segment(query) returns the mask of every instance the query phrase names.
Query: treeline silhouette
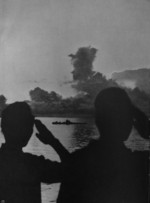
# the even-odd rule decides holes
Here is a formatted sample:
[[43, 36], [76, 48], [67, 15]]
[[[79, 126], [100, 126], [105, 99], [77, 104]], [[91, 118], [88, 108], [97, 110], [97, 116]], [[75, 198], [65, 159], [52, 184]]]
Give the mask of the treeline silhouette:
[[[88, 115], [93, 116], [94, 114], [94, 110], [93, 101], [96, 95], [98, 90], [100, 91], [104, 89], [105, 89], [105, 87], [117, 86], [117, 84], [112, 84], [112, 86], [109, 82], [101, 85], [100, 84], [96, 91], [94, 95], [88, 94], [81, 94], [81, 93], [73, 97], [65, 98], [53, 91], [52, 92], [48, 92], [38, 87], [31, 91], [30, 92], [31, 101], [27, 102], [30, 104], [34, 114], [43, 115], [79, 115], [77, 116], [84, 115]], [[150, 114], [150, 95], [149, 95], [142, 91], [137, 88], [133, 89], [133, 90], [126, 88], [124, 88], [128, 94], [133, 103], [149, 116]], [[94, 86], [92, 83], [91, 86]], [[93, 88], [91, 87], [91, 91], [94, 87]]]
[[[85, 81], [78, 81], [80, 82], [75, 85], [77, 89], [78, 88], [82, 89], [77, 95], [73, 97], [63, 98], [63, 96], [54, 91], [49, 92], [40, 88], [41, 87], [37, 87], [29, 92], [30, 97], [31, 99], [27, 101], [26, 102], [30, 105], [34, 115], [47, 116], [58, 116], [56, 115], [63, 116], [93, 116], [94, 114], [94, 109], [93, 102], [98, 92], [108, 87], [118, 86], [115, 82], [111, 80], [107, 80], [101, 73], [96, 73], [93, 77]], [[149, 116], [150, 116], [150, 94], [148, 94], [143, 91], [137, 88], [134, 89], [124, 88], [125, 90], [128, 94], [134, 105], [135, 105], [145, 113]], [[1, 112], [7, 105], [7, 99], [4, 95], [0, 95], [0, 114], [1, 116]]]

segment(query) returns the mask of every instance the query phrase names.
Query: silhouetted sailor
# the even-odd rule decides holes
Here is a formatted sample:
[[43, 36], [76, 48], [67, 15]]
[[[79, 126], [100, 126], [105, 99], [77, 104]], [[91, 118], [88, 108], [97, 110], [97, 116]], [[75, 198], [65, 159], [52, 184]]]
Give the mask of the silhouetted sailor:
[[[63, 178], [66, 167], [66, 163], [65, 161], [68, 153], [62, 146], [57, 139], [55, 139], [51, 133], [39, 120], [35, 120], [31, 113], [29, 106], [24, 102], [17, 102], [9, 105], [2, 113], [2, 118], [1, 125], [2, 131], [4, 135], [6, 143], [1, 146], [0, 153], [0, 200], [6, 203], [41, 203], [41, 182], [50, 184], [51, 183], [61, 182]], [[42, 156], [38, 156], [27, 153], [22, 153], [22, 147], [26, 146], [33, 132], [34, 122], [39, 133], [38, 132], [37, 136], [44, 144], [48, 144], [52, 146], [57, 152], [61, 154], [62, 163], [54, 162], [46, 159]]]
[[[147, 117], [139, 110], [133, 106], [128, 96], [124, 90], [119, 88], [108, 88], [108, 89], [101, 91], [98, 95], [95, 101], [95, 122], [100, 134], [100, 139], [96, 141], [92, 141], [89, 145], [83, 149], [77, 151], [72, 154], [72, 175], [72, 180], [71, 178], [62, 183], [61, 189], [59, 194], [58, 203], [100, 203], [148, 203], [148, 152], [132, 151], [125, 146], [124, 141], [126, 141], [130, 133], [133, 126], [135, 126], [141, 135], [148, 138], [149, 129], [144, 127], [144, 122], [149, 123]], [[145, 120], [143, 121], [143, 116]]]
[[139, 110], [132, 105], [130, 100], [128, 96], [124, 90], [119, 88], [110, 88], [101, 92], [97, 97], [95, 102], [96, 116], [96, 124], [99, 130], [101, 137], [99, 141], [99, 146], [95, 153], [99, 154], [99, 159], [101, 163], [99, 162], [98, 168], [100, 169], [99, 174], [99, 180], [100, 182], [97, 187], [98, 188], [97, 195], [98, 199], [104, 203], [114, 203], [112, 202], [121, 203], [148, 203], [148, 162], [149, 164], [148, 156], [148, 152], [135, 151], [133, 152], [125, 147], [124, 141], [127, 140], [133, 126], [136, 127], [139, 132], [143, 137], [148, 138], [149, 131], [147, 127], [148, 123], [148, 118]]

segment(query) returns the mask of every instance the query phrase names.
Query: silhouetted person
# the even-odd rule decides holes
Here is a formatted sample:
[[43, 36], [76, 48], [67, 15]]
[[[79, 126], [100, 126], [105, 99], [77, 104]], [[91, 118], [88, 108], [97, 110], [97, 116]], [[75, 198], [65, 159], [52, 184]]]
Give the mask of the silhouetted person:
[[143, 152], [137, 151], [133, 152], [125, 147], [124, 142], [128, 137], [130, 133], [133, 126], [137, 129], [140, 134], [145, 138], [148, 138], [149, 131], [147, 127], [149, 122], [147, 117], [137, 108], [132, 105], [130, 100], [125, 91], [119, 88], [110, 88], [101, 92], [97, 97], [95, 102], [96, 114], [96, 124], [99, 130], [101, 137], [99, 141], [99, 145], [100, 149], [99, 153], [101, 153], [100, 159], [101, 159], [103, 165], [101, 168], [101, 174], [100, 178], [104, 183], [102, 189], [101, 197], [99, 197], [102, 202], [131, 203], [148, 203], [148, 162], [149, 164], [148, 156], [148, 152]]
[[[66, 162], [68, 154], [67, 150], [65, 150], [58, 140], [54, 138], [50, 131], [38, 120], [34, 120], [34, 118], [28, 105], [24, 102], [17, 102], [8, 106], [2, 113], [1, 127], [5, 138], [6, 143], [1, 146], [0, 153], [0, 201], [4, 200], [5, 203], [41, 203], [41, 182], [50, 184], [51, 183], [62, 182], [64, 175], [64, 169], [65, 171], [67, 166]], [[42, 156], [38, 156], [27, 153], [22, 153], [22, 147], [26, 146], [33, 132], [33, 128], [34, 124], [39, 132], [37, 136], [44, 144], [48, 144], [52, 146], [57, 152], [61, 154], [62, 163], [47, 160]]]
[[[144, 122], [149, 123], [149, 122], [145, 114], [133, 106], [125, 91], [119, 88], [108, 88], [108, 89], [101, 91], [96, 98], [95, 103], [95, 119], [96, 125], [100, 133], [100, 139], [97, 141], [93, 141], [86, 147], [73, 153], [72, 156], [72, 178], [69, 179], [62, 183], [58, 199], [58, 203], [76, 203], [74, 202], [83, 203], [148, 203], [148, 152], [132, 151], [125, 146], [124, 141], [126, 141], [130, 133], [133, 126], [135, 126], [139, 132], [147, 138], [148, 138], [149, 129], [145, 128]], [[145, 120], [143, 123], [143, 117]]]

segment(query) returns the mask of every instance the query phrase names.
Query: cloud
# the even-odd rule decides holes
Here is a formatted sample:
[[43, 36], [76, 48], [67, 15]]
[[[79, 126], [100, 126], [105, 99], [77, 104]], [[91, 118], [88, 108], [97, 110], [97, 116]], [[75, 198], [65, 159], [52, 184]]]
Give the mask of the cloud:
[[[127, 68], [131, 69], [137, 67], [145, 67], [150, 64], [150, 39], [149, 35], [150, 31], [150, 23], [149, 2], [138, 0], [106, 0], [80, 0], [76, 1], [60, 0], [55, 1], [43, 0], [32, 0], [28, 1], [20, 0], [6, 0], [0, 2], [0, 92], [13, 92], [11, 95], [16, 98], [21, 94], [30, 90], [31, 86], [38, 84], [34, 81], [38, 81], [42, 88], [58, 90], [66, 95], [66, 90], [62, 85], [60, 88], [60, 82], [70, 81], [72, 78], [71, 71], [72, 67], [67, 53], [73, 53], [80, 47], [85, 47], [91, 44], [99, 50], [96, 60], [94, 62], [94, 68], [98, 71], [108, 75], [115, 71], [122, 70]], [[22, 84], [23, 79], [31, 81], [29, 84]], [[46, 78], [46, 81], [41, 82], [41, 78]], [[69, 89], [67, 94], [71, 93], [71, 89]], [[14, 90], [18, 87], [17, 91]]]

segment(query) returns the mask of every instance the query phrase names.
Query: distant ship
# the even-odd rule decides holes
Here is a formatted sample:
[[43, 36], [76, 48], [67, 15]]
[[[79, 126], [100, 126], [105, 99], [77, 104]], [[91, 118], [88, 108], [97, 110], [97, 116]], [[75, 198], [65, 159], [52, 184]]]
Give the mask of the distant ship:
[[52, 124], [57, 125], [61, 125], [62, 124], [66, 125], [75, 124], [88, 124], [86, 123], [76, 122], [72, 122], [69, 120], [67, 120], [63, 122], [58, 121], [52, 122]]

